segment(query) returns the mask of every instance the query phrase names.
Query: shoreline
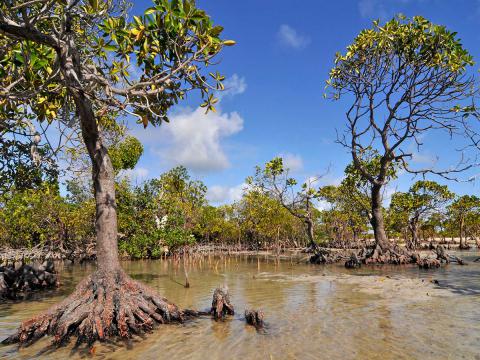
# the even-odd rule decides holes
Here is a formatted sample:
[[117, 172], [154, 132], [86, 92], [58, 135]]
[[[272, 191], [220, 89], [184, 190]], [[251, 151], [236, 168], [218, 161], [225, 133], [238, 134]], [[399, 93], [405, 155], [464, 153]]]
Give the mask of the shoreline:
[[[287, 259], [303, 257], [307, 260], [313, 253], [302, 247], [286, 247], [278, 249], [274, 247], [265, 247], [253, 250], [251, 246], [243, 245], [220, 245], [198, 244], [200, 245], [186, 246], [172, 251], [168, 251], [159, 257], [149, 258], [136, 258], [123, 254], [119, 255], [121, 259], [130, 261], [143, 260], [155, 260], [188, 256], [219, 256], [226, 255], [249, 256], [267, 256], [282, 259]], [[48, 260], [63, 262], [79, 263], [95, 261], [96, 257], [95, 251], [89, 251], [88, 254], [78, 250], [70, 252], [53, 250], [48, 247], [41, 247], [37, 246], [30, 248], [10, 248], [6, 247], [0, 248], [0, 264], [4, 264], [14, 262], [38, 262]], [[447, 244], [438, 242], [437, 245], [450, 245], [444, 249], [457, 252], [472, 251], [480, 251], [480, 248], [471, 245], [469, 249], [460, 249], [458, 243], [449, 243]], [[340, 253], [352, 253], [359, 250], [358, 248], [332, 248], [326, 247], [328, 251]], [[421, 255], [430, 254], [429, 244], [425, 243], [416, 251]]]

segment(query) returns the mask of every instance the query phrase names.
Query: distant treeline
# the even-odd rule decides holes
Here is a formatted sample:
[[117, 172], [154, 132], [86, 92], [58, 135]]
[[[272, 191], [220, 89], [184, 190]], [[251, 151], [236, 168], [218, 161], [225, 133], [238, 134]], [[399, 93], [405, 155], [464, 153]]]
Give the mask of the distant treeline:
[[[203, 244], [230, 245], [248, 249], [272, 249], [307, 246], [309, 240], [302, 219], [297, 217], [273, 194], [258, 186], [246, 185], [241, 199], [229, 205], [213, 206], [206, 200], [207, 188], [201, 181], [192, 180], [185, 167], [176, 167], [155, 179], [147, 181], [139, 186], [133, 186], [127, 178], [119, 178], [116, 185], [120, 250], [124, 257], [139, 258], [157, 258], [187, 245]], [[18, 190], [14, 187], [3, 193], [0, 200], [0, 246], [16, 248], [45, 245], [65, 253], [81, 249], [93, 248], [95, 240], [95, 203], [89, 187], [83, 185], [78, 181], [69, 181], [67, 185], [68, 195], [61, 196], [58, 185], [50, 182], [41, 183], [33, 188]], [[462, 247], [467, 247], [467, 239], [476, 241], [480, 234], [480, 199], [474, 196], [457, 196], [450, 192], [447, 187], [431, 181], [417, 181], [407, 193], [394, 193], [389, 207], [384, 209], [388, 236], [406, 243], [407, 247], [414, 249], [419, 248], [422, 242], [460, 237]], [[315, 226], [314, 236], [318, 244], [337, 247], [361, 247], [372, 237], [370, 222], [370, 206], [368, 194], [352, 178], [347, 169], [345, 178], [339, 186], [323, 186], [316, 190], [312, 215]], [[304, 204], [289, 204], [301, 208]]]

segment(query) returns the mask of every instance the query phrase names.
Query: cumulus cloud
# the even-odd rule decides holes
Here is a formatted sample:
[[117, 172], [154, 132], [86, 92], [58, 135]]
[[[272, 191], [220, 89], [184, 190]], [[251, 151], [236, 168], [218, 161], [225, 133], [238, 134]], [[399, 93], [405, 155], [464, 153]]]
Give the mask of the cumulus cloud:
[[319, 210], [322, 211], [326, 210], [330, 210], [332, 206], [330, 203], [325, 200], [320, 200], [316, 203], [315, 207]]
[[392, 17], [396, 14], [400, 12], [401, 8], [410, 2], [410, 0], [394, 0], [389, 2], [382, 0], [360, 0], [358, 3], [358, 9], [361, 17], [370, 19], [374, 19], [378, 18], [382, 20], [388, 19]]
[[435, 165], [439, 159], [438, 156], [435, 156], [429, 153], [425, 153], [415, 152], [412, 155], [412, 162], [417, 164], [421, 164], [431, 166]]
[[225, 90], [218, 93], [218, 97], [221, 99], [227, 96], [233, 96], [241, 94], [245, 92], [247, 88], [247, 84], [245, 78], [241, 77], [237, 74], [233, 74], [232, 76], [226, 78], [224, 82]]
[[171, 116], [169, 124], [144, 131], [138, 131], [134, 134], [142, 141], [149, 146], [164, 164], [171, 166], [183, 165], [193, 171], [204, 173], [224, 169], [230, 166], [228, 158], [222, 145], [222, 141], [226, 138], [237, 133], [243, 129], [243, 119], [237, 112], [223, 113], [220, 108], [217, 113], [211, 112], [205, 115], [205, 109], [201, 108], [193, 109], [188, 108]]
[[[210, 112], [205, 114], [205, 108], [185, 108], [170, 115], [170, 123], [157, 127], [148, 127], [146, 131], [137, 126], [133, 130], [133, 135], [145, 144], [149, 151], [157, 157], [161, 167], [182, 165], [195, 172], [204, 173], [221, 170], [229, 167], [230, 163], [224, 148], [224, 140], [242, 130], [244, 122], [243, 118], [236, 112], [223, 112], [221, 108], [221, 100], [226, 97], [230, 97], [244, 93], [247, 88], [246, 79], [237, 74], [233, 74], [225, 80], [225, 91], [217, 93], [220, 102], [216, 106], [217, 112]], [[151, 165], [158, 167], [158, 163]]]
[[383, 202], [384, 206], [389, 206], [392, 197], [394, 193], [396, 193], [398, 190], [397, 186], [391, 185], [392, 184], [387, 184], [384, 189], [383, 196]]
[[243, 183], [232, 187], [222, 186], [216, 185], [209, 187], [207, 194], [207, 199], [211, 202], [217, 204], [231, 203], [237, 201], [241, 199], [243, 194], [246, 187], [246, 183]]
[[292, 172], [297, 172], [303, 170], [303, 160], [301, 156], [296, 154], [288, 153], [285, 154], [280, 154], [279, 156], [284, 159], [283, 160], [284, 167], [288, 169]]
[[149, 170], [145, 168], [141, 167], [137, 167], [133, 169], [122, 170], [121, 176], [125, 177], [131, 180], [132, 181], [140, 182], [145, 181], [149, 174]]
[[310, 42], [309, 38], [299, 33], [295, 29], [288, 25], [284, 24], [279, 27], [278, 33], [278, 37], [281, 43], [286, 46], [292, 48], [297, 49], [301, 49], [306, 47]]

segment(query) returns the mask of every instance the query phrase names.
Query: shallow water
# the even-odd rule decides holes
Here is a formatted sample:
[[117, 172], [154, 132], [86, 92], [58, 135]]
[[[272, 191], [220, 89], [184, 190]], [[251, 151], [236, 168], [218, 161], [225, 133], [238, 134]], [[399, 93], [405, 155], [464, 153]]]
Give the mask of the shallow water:
[[[206, 258], [202, 261], [187, 265], [191, 287], [187, 289], [182, 286], [184, 280], [182, 262], [160, 261], [125, 262], [123, 266], [132, 277], [147, 283], [170, 300], [184, 308], [205, 309], [209, 307], [214, 288], [224, 284], [228, 285], [237, 314], [225, 322], [215, 322], [206, 318], [180, 325], [161, 326], [142, 340], [128, 343], [95, 345], [94, 356], [83, 349], [73, 351], [71, 346], [52, 351], [44, 351], [50, 340], [44, 339], [31, 347], [19, 350], [14, 346], [0, 347], [0, 358], [23, 359], [41, 358], [51, 359], [80, 358], [111, 359], [371, 359], [480, 359], [480, 263], [471, 263], [464, 267], [453, 265], [434, 271], [422, 271], [414, 267], [367, 267], [354, 271], [349, 271], [340, 266], [312, 266], [285, 259], [278, 263], [265, 257], [236, 256], [224, 258]], [[71, 292], [76, 282], [93, 269], [87, 265], [62, 268], [62, 288], [40, 296], [34, 300], [12, 304], [0, 305], [0, 340], [12, 333], [20, 322], [48, 308]], [[267, 326], [265, 332], [259, 332], [243, 323], [243, 312], [246, 307], [264, 310]], [[479, 257], [478, 253], [463, 253], [465, 259]], [[431, 279], [438, 279], [440, 286], [433, 285]]]

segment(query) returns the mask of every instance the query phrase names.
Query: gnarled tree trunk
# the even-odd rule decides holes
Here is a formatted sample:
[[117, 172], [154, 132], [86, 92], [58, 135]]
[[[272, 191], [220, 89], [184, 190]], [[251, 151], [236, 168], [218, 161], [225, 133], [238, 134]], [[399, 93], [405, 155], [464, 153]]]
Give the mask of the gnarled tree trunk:
[[371, 190], [371, 195], [372, 215], [370, 221], [374, 232], [375, 240], [375, 245], [372, 251], [368, 252], [366, 256], [361, 259], [366, 263], [383, 263], [398, 264], [413, 263], [417, 261], [417, 257], [415, 253], [407, 251], [391, 243], [386, 235], [383, 214], [381, 190], [381, 185], [373, 184]]
[[92, 343], [97, 340], [102, 340], [109, 336], [129, 337], [133, 334], [152, 329], [155, 323], [181, 322], [187, 316], [192, 316], [193, 312], [183, 312], [149, 288], [131, 279], [122, 269], [119, 262], [117, 242], [117, 214], [115, 196], [114, 172], [107, 149], [104, 145], [91, 101], [81, 88], [81, 72], [77, 63], [76, 49], [67, 38], [60, 54], [62, 72], [70, 95], [73, 99], [80, 121], [83, 139], [92, 163], [92, 176], [96, 205], [97, 271], [82, 281], [71, 295], [62, 302], [45, 313], [23, 323], [16, 334], [5, 340], [6, 343], [18, 342], [25, 346], [46, 335], [53, 335], [55, 344], [59, 345], [67, 341], [72, 335], [77, 337], [77, 343], [85, 342]]
[[382, 202], [381, 187], [380, 185], [372, 185], [371, 194], [372, 216], [370, 220], [374, 233], [375, 241], [375, 245], [383, 249], [389, 247], [389, 243], [388, 238], [386, 234], [385, 229], [383, 214]]
[[314, 225], [312, 219], [308, 218], [306, 218], [305, 221], [305, 223], [307, 227], [307, 234], [309, 241], [309, 248], [313, 250], [314, 251], [316, 251], [318, 248], [317, 244], [315, 243], [314, 234]]
[[411, 235], [411, 239], [407, 244], [407, 249], [411, 250], [415, 250], [419, 246], [418, 229], [418, 222], [416, 219], [412, 219], [409, 223], [409, 228]]

